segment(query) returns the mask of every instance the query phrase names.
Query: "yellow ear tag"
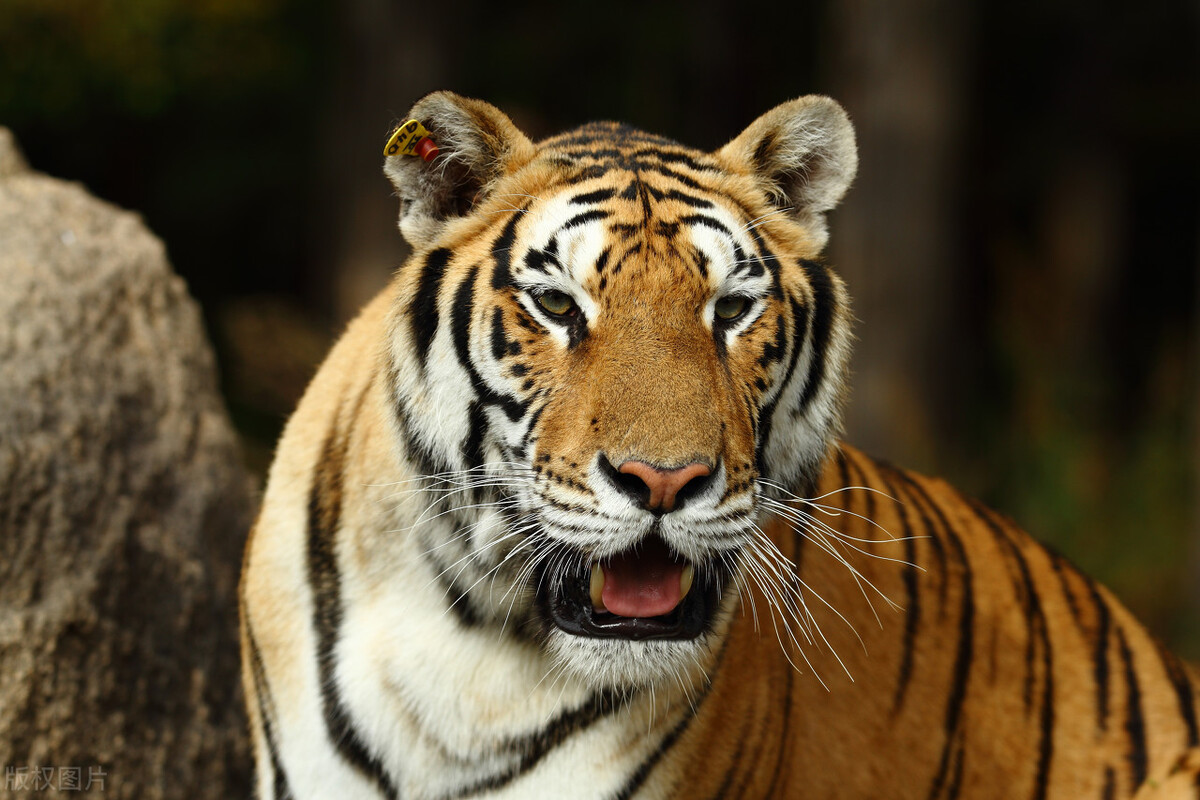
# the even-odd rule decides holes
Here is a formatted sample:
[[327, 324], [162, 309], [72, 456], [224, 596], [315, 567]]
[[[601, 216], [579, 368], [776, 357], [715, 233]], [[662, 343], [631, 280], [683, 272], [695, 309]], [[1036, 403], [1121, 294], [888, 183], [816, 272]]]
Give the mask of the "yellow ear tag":
[[436, 156], [438, 151], [430, 137], [430, 133], [416, 118], [406, 122], [395, 130], [385, 146], [384, 156], [407, 155], [418, 155], [426, 161], [430, 161]]

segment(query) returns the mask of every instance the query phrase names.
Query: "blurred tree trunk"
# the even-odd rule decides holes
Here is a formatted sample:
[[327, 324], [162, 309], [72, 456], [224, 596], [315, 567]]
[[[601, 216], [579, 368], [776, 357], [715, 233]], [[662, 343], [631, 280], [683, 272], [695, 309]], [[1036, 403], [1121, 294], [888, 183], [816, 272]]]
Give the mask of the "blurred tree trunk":
[[391, 186], [382, 173], [383, 147], [394, 125], [415, 101], [429, 91], [446, 87], [447, 40], [444, 28], [450, 15], [413, 13], [409, 6], [380, 0], [350, 0], [338, 6], [338, 66], [328, 88], [326, 121], [323, 129], [325, 197], [329, 204], [318, 209], [320, 224], [332, 225], [331, 250], [316, 266], [312, 282], [320, 302], [326, 303], [335, 326], [339, 327], [382, 287], [409, 252], [397, 229], [398, 205]]
[[[1187, 642], [1192, 657], [1200, 657], [1200, 408], [1193, 406], [1191, 421], [1194, 439], [1193, 483], [1195, 487], [1192, 499], [1193, 514], [1191, 535], [1192, 539], [1190, 566], [1188, 573], [1188, 590], [1185, 597], [1185, 621], [1191, 633]], [[1193, 313], [1194, 337], [1192, 397], [1200, 400], [1200, 252], [1196, 266], [1195, 301]], [[1199, 223], [1196, 231], [1200, 231]]]
[[843, 209], [834, 215], [831, 260], [847, 279], [858, 323], [847, 438], [870, 451], [893, 456], [917, 467], [932, 464], [934, 421], [945, 407], [939, 388], [954, 380], [955, 342], [952, 308], [962, 267], [955, 259], [955, 179], [961, 146], [966, 43], [970, 30], [967, 4], [940, 0], [894, 3], [883, 0], [850, 0], [831, 4], [832, 72], [836, 96], [845, 104], [857, 128], [861, 170]]

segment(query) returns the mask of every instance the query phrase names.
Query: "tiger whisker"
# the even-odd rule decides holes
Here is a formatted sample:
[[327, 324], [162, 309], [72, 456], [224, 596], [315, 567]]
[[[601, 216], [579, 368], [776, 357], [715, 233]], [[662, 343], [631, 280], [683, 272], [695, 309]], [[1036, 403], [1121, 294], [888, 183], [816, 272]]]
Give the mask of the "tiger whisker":
[[[800, 614], [800, 609], [787, 600], [780, 600], [773, 589], [775, 582], [768, 580], [757, 565], [751, 566], [752, 562], [744, 562], [762, 593], [772, 607], [772, 624], [780, 650], [788, 664], [799, 673], [804, 672], [792, 659], [774, 616], [775, 608], [779, 608], [780, 620], [790, 642], [821, 685], [828, 691], [828, 687], [809, 658], [804, 648], [796, 638], [788, 621], [789, 616], [799, 625], [809, 641], [815, 643], [808, 629], [808, 623]], [[792, 589], [804, 611], [804, 616], [812, 621], [812, 616], [797, 589]], [[784, 603], [791, 611], [790, 615], [775, 604]], [[753, 604], [753, 592], [748, 592], [751, 598]], [[759, 555], [755, 552], [751, 551], [752, 555]]]
[[813, 529], [819, 529], [822, 533], [833, 537], [844, 545], [868, 557], [912, 567], [925, 571], [920, 566], [902, 559], [882, 555], [862, 549], [853, 543], [880, 544], [889, 544], [928, 538], [927, 536], [894, 537], [886, 541], [853, 537], [802, 511], [793, 507], [776, 503], [764, 498], [762, 502], [763, 508], [790, 522], [796, 522], [802, 529], [801, 534]]
[[[795, 572], [793, 572], [796, 581], [835, 615], [842, 620], [858, 640], [865, 653], [866, 649], [864, 641], [853, 624], [818, 592], [816, 591]], [[816, 623], [815, 617], [812, 617], [815, 631], [826, 644], [849, 678], [853, 681], [853, 677], [836, 651], [825, 635], [820, 625]], [[770, 540], [764, 534], [759, 543], [765, 542], [769, 547], [765, 552], [773, 557], [778, 551]], [[862, 576], [852, 567], [835, 551], [826, 548], [826, 552], [831, 552], [840, 561], [850, 569], [852, 575]], [[790, 560], [778, 553], [778, 558], [782, 559], [784, 563], [791, 564]], [[867, 580], [867, 584], [879, 591], [871, 582]], [[879, 595], [884, 596], [881, 591]]]
[[[882, 627], [882, 623], [872, 601], [866, 592], [866, 587], [870, 587], [882, 600], [895, 610], [903, 609], [877, 587], [846, 559], [844, 555], [836, 550], [834, 544], [827, 536], [821, 525], [810, 524], [804, 520], [792, 527], [820, 549], [833, 557], [846, 568], [864, 597], [878, 624]], [[882, 560], [905, 564], [909, 562], [868, 553], [854, 546], [844, 542], [838, 542], [843, 546]]]

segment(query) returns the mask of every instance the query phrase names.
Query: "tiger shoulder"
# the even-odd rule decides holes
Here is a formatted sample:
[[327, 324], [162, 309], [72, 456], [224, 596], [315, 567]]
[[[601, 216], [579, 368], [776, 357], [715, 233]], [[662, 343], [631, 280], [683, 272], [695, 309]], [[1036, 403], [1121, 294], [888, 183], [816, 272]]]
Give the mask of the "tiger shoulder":
[[854, 131], [843, 109], [827, 97], [807, 96], [771, 109], [721, 149], [705, 153], [617, 123], [594, 123], [534, 144], [492, 105], [443, 92], [419, 100], [388, 145], [384, 168], [400, 196], [399, 228], [414, 252], [336, 344], [285, 428], [246, 553], [240, 592], [244, 683], [256, 761], [258, 798], [356, 798], [1197, 798], [1200, 794], [1197, 673], [1157, 643], [1114, 596], [996, 513], [945, 484], [872, 459], [839, 441], [852, 335], [847, 287], [821, 255], [828, 237], [825, 216], [841, 199], [858, 169]]

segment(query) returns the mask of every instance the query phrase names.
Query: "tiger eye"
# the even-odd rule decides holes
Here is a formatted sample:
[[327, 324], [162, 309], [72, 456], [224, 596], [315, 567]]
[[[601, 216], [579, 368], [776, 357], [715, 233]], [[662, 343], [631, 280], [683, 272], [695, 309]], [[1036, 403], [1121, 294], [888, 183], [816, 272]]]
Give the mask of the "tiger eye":
[[715, 303], [714, 311], [717, 318], [723, 321], [731, 321], [736, 319], [742, 315], [747, 309], [749, 305], [749, 299], [743, 296], [731, 295], [720, 299]]
[[552, 290], [538, 295], [536, 301], [539, 306], [548, 313], [555, 316], [567, 316], [575, 310], [575, 303], [567, 293]]

